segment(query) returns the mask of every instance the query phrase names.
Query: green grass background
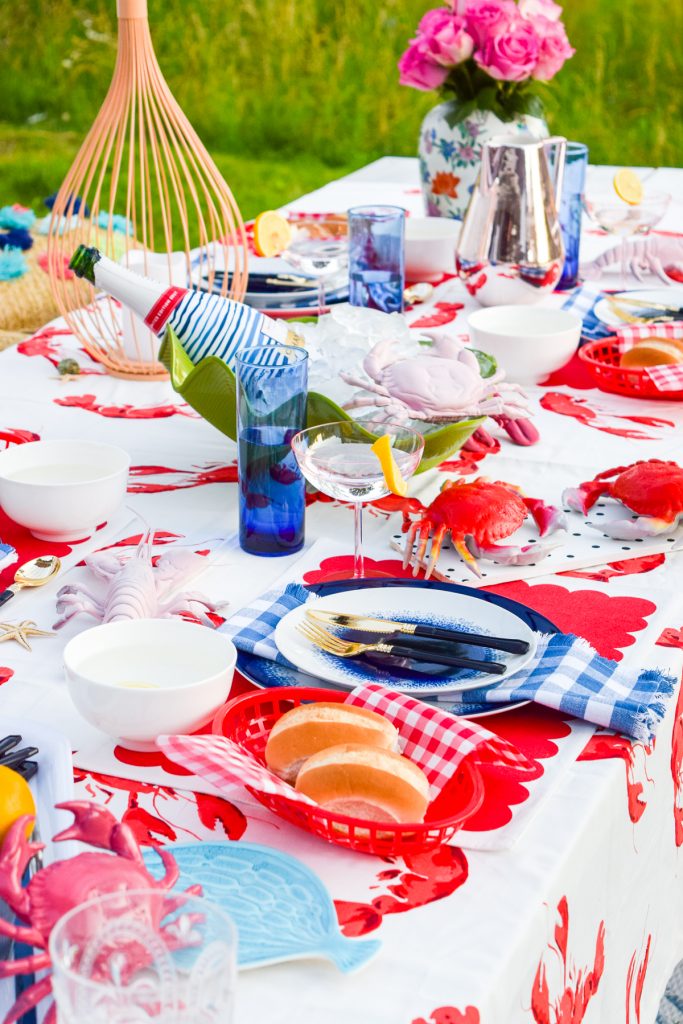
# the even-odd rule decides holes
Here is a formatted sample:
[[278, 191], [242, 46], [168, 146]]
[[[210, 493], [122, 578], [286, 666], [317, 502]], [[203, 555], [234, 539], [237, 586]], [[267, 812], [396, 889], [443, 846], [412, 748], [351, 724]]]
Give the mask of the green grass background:
[[[214, 156], [246, 216], [281, 203], [384, 154], [413, 155], [421, 118], [437, 97], [398, 86], [396, 62], [429, 0], [148, 0], [156, 53], [174, 94]], [[569, 37], [578, 52], [549, 87], [539, 86], [553, 131], [588, 143], [592, 162], [652, 166], [683, 165], [683, 0], [568, 0], [564, 15]], [[103, 98], [112, 74], [116, 51], [115, 0], [0, 0], [0, 203], [19, 201], [37, 206], [45, 195], [56, 190]]]

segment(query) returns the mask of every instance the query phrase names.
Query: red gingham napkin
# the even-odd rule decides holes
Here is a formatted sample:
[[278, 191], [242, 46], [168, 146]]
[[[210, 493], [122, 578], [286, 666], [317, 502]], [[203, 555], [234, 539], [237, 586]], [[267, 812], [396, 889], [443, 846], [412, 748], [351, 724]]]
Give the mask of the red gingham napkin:
[[[422, 768], [430, 784], [432, 800], [436, 797], [465, 757], [476, 752], [489, 764], [533, 770], [533, 766], [516, 747], [474, 722], [458, 717], [376, 684], [371, 684], [355, 689], [344, 702], [374, 710], [393, 722], [399, 732], [403, 753]], [[186, 736], [159, 736], [157, 744], [168, 758], [220, 789], [246, 785], [261, 792], [283, 796], [293, 802], [312, 806], [314, 802], [299, 793], [272, 773], [241, 745], [224, 737], [212, 735]]]
[[[627, 325], [617, 328], [616, 334], [620, 351], [625, 351], [631, 348], [641, 339], [652, 337], [683, 341], [683, 323], [679, 322], [666, 323], [649, 325]], [[646, 367], [642, 368], [660, 392], [683, 390], [683, 364]]]

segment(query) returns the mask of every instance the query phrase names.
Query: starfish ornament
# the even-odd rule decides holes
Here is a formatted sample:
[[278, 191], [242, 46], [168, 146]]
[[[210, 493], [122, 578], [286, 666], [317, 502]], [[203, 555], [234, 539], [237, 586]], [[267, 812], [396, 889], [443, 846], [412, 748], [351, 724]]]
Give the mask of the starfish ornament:
[[4, 633], [0, 634], [0, 643], [6, 641], [16, 641], [27, 650], [31, 652], [31, 647], [26, 637], [33, 636], [51, 637], [56, 635], [54, 632], [44, 631], [36, 627], [36, 623], [32, 620], [25, 620], [18, 624], [6, 623], [0, 623], [0, 630], [4, 630]]

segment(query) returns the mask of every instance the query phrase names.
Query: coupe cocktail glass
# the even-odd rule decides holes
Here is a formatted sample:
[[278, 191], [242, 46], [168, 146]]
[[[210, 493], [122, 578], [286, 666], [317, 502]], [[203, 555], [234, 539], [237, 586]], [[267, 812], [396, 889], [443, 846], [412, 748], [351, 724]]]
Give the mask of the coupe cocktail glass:
[[321, 315], [326, 309], [326, 297], [325, 292], [326, 282], [348, 266], [348, 226], [345, 216], [296, 221], [292, 225], [292, 239], [288, 247], [281, 255], [293, 268], [316, 279], [318, 290], [318, 310]]
[[411, 428], [389, 422], [362, 421], [340, 421], [321, 425], [301, 431], [292, 439], [292, 448], [303, 475], [319, 490], [336, 499], [353, 504], [355, 529], [354, 579], [365, 576], [362, 547], [362, 503], [374, 501], [387, 496], [389, 492], [379, 460], [371, 448], [377, 436], [389, 434], [394, 458], [405, 480], [411, 477], [419, 465], [424, 447], [424, 436]]
[[630, 236], [647, 234], [663, 217], [671, 201], [671, 194], [653, 191], [645, 194], [639, 204], [631, 205], [620, 199], [614, 192], [610, 193], [586, 195], [584, 206], [591, 220], [601, 229], [622, 239], [621, 249], [622, 273], [626, 276], [628, 272], [627, 259], [628, 252], [627, 241]]

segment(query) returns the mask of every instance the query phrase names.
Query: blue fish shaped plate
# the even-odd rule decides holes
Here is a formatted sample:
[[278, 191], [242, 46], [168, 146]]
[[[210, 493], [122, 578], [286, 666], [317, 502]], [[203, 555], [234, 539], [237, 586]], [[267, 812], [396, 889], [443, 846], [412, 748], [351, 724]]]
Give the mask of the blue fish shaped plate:
[[[342, 973], [350, 973], [360, 968], [377, 953], [382, 944], [377, 940], [359, 940], [346, 938], [340, 932], [333, 902], [327, 890], [314, 872], [296, 858], [266, 846], [241, 841], [216, 843], [178, 844], [169, 848], [176, 860], [180, 873], [175, 889], [182, 890], [193, 884], [200, 884], [205, 898], [218, 905], [231, 916], [238, 930], [238, 967], [244, 969], [297, 959], [322, 957], [331, 960]], [[164, 875], [160, 860], [153, 850], [144, 851], [145, 864], [155, 878]]]

